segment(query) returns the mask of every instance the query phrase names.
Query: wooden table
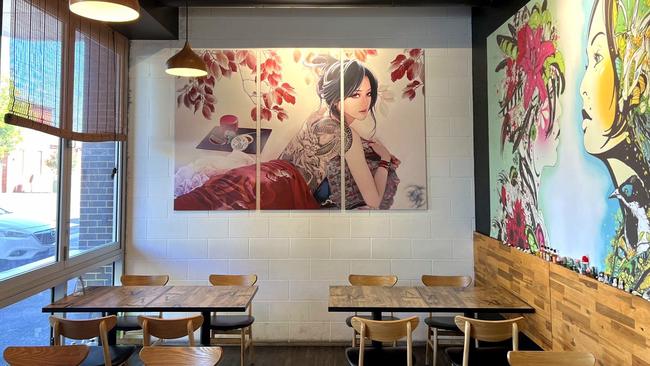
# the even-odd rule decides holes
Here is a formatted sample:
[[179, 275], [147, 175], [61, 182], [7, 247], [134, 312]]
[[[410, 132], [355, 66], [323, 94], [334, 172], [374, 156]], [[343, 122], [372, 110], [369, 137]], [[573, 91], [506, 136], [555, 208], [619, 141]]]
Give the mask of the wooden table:
[[[76, 294], [67, 296], [62, 299], [42, 308], [45, 313], [84, 312], [102, 312], [112, 316], [120, 312], [201, 312], [205, 320], [201, 328], [201, 345], [210, 346], [210, 313], [215, 312], [243, 312], [247, 309], [258, 290], [258, 286], [165, 286], [161, 287], [151, 286], [103, 286], [86, 288], [85, 294]], [[112, 330], [109, 334], [109, 344], [114, 345], [116, 341], [116, 331]]]
[[[508, 291], [500, 287], [469, 287], [465, 288], [449, 287], [403, 287], [399, 286], [391, 287], [359, 286], [330, 286], [328, 312], [371, 312], [373, 320], [381, 320], [381, 312], [453, 312], [462, 313], [468, 317], [474, 317], [474, 313], [531, 313], [535, 309]], [[374, 346], [378, 347], [380, 343], [373, 342]]]

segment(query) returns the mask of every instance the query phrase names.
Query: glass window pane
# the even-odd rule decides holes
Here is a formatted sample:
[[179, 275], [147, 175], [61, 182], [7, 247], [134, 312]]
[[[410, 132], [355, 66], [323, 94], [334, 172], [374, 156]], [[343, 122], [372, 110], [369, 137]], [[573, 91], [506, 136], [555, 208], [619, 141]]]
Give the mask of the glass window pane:
[[[98, 267], [86, 273], [79, 277], [72, 278], [67, 281], [67, 287], [66, 294], [71, 295], [75, 293], [82, 293], [83, 290], [91, 286], [113, 286], [113, 263], [111, 263], [106, 265]], [[88, 319], [102, 317], [102, 313], [67, 313], [66, 317], [70, 319]]]
[[115, 205], [117, 193], [117, 176], [113, 174], [113, 170], [116, 166], [116, 160], [118, 143], [113, 142], [74, 142], [72, 156], [72, 174], [70, 224], [70, 257], [107, 245], [116, 241], [116, 214]]
[[4, 124], [0, 124], [0, 144], [5, 150], [4, 155], [0, 150], [0, 281], [51, 263], [56, 260], [58, 195], [59, 157], [59, 138], [33, 130]]
[[9, 346], [25, 346], [40, 345], [42, 346], [50, 344], [50, 328], [48, 320], [49, 314], [40, 312], [43, 307], [51, 303], [52, 297], [52, 292], [50, 288], [44, 291], [18, 302], [4, 308], [0, 309], [0, 323], [2, 326], [2, 331], [0, 331], [0, 355], [4, 352], [5, 348]]

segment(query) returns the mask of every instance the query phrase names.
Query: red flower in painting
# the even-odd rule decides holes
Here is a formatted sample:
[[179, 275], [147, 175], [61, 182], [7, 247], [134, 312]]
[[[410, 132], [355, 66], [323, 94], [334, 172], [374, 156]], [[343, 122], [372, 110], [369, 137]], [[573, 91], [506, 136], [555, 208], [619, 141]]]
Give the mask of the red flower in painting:
[[518, 53], [516, 62], [523, 71], [526, 77], [524, 88], [524, 108], [528, 108], [535, 90], [538, 91], [540, 104], [547, 100], [547, 93], [543, 78], [544, 66], [546, 59], [555, 53], [555, 48], [552, 41], [542, 41], [543, 31], [541, 26], [534, 30], [527, 24], [519, 30], [517, 35], [518, 49]]
[[520, 200], [516, 200], [513, 210], [513, 215], [507, 217], [506, 228], [507, 241], [514, 246], [522, 248], [529, 248], [525, 232], [526, 231], [525, 214]]
[[501, 189], [501, 193], [500, 198], [502, 206], [504, 206], [505, 208], [507, 201], [507, 194], [505, 186], [502, 186]]

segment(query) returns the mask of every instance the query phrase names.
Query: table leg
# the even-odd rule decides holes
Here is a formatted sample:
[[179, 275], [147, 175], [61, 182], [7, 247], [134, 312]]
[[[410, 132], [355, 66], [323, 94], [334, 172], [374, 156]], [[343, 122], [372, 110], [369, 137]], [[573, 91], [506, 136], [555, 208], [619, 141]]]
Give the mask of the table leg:
[[[376, 320], [381, 321], [382, 319], [382, 312], [380, 311], [373, 311], [372, 314], [372, 320]], [[381, 349], [383, 345], [382, 342], [378, 341], [372, 341], [372, 347], [376, 349]]]
[[[109, 331], [108, 334], [108, 342], [110, 346], [116, 345], [117, 341], [117, 331], [114, 326], [114, 328]], [[117, 315], [117, 312], [107, 312], [106, 315], [108, 316], [113, 315]]]
[[203, 323], [200, 329], [200, 342], [202, 346], [210, 346], [210, 325], [211, 313], [209, 312], [202, 312], [203, 320], [204, 318]]

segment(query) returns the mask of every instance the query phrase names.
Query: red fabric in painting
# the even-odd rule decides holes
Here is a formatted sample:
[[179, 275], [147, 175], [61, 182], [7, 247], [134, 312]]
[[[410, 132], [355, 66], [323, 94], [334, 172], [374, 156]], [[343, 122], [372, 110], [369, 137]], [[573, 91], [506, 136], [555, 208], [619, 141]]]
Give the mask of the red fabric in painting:
[[303, 177], [295, 166], [291, 162], [283, 160], [274, 160], [261, 164], [261, 209], [318, 209], [320, 206], [313, 196]]
[[[174, 204], [174, 210], [254, 210], [256, 205], [255, 198], [256, 170], [254, 164], [230, 170], [223, 174], [217, 175], [211, 178], [200, 187], [175, 199]], [[294, 165], [287, 161], [277, 160], [261, 163], [261, 209], [314, 209], [320, 207], [312, 195], [303, 178]]]

